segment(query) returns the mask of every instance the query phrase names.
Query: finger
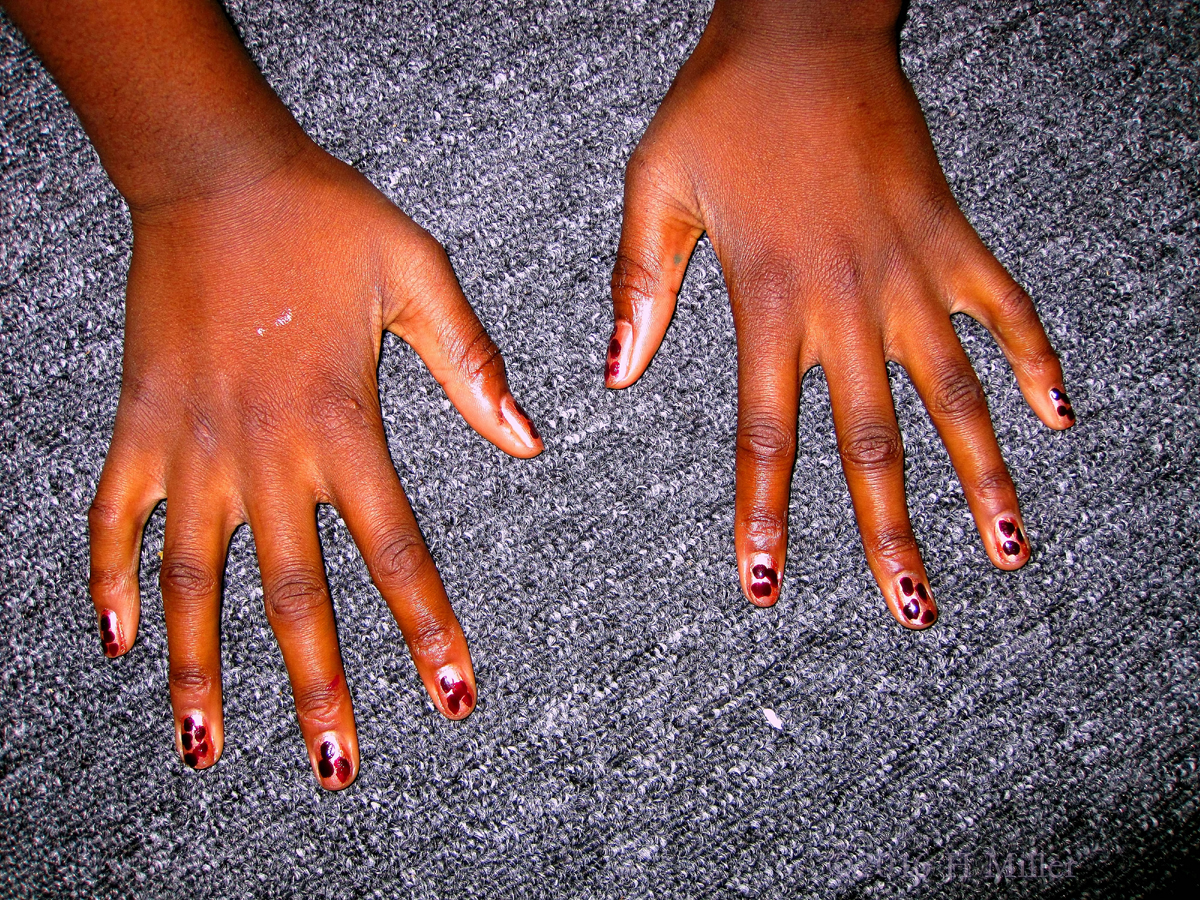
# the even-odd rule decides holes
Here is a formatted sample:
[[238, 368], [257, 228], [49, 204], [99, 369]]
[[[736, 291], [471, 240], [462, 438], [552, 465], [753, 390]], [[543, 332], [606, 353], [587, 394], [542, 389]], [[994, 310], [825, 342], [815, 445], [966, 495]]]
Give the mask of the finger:
[[934, 309], [901, 338], [901, 358], [947, 448], [987, 552], [994, 565], [1004, 569], [1016, 569], [1028, 562], [1030, 552], [1013, 482], [997, 443], [982, 386], [960, 343], [948, 317]]
[[176, 725], [177, 749], [186, 765], [200, 770], [215, 764], [223, 749], [223, 726], [220, 657], [220, 599], [226, 553], [233, 526], [222, 498], [204, 490], [192, 493], [185, 484], [169, 491], [160, 582], [167, 630], [170, 692]]
[[828, 381], [838, 447], [869, 565], [894, 617], [904, 626], [915, 629], [927, 627], [937, 619], [937, 610], [907, 512], [903, 468], [903, 449], [890, 392], [881, 341], [876, 333], [846, 337], [842, 350], [834, 359], [822, 361]]
[[411, 345], [420, 356], [460, 413], [478, 433], [512, 456], [528, 458], [538, 455], [545, 447], [535, 425], [513, 397], [508, 385], [503, 358], [464, 296], [445, 251], [432, 236], [409, 223], [405, 239], [398, 247], [394, 269], [398, 273], [389, 287], [393, 311], [384, 326]]
[[1075, 423], [1075, 414], [1065, 391], [1061, 364], [1046, 334], [1031, 298], [976, 237], [976, 249], [971, 258], [970, 273], [959, 292], [961, 298], [955, 305], [955, 311], [961, 309], [985, 325], [994, 336], [1010, 363], [1027, 403], [1047, 426], [1059, 430], [1067, 429]]
[[258, 497], [275, 498], [250, 511], [249, 519], [254, 535], [263, 582], [265, 610], [281, 649], [290, 678], [296, 709], [314, 772], [325, 789], [340, 789], [352, 782], [357, 772], [359, 755], [351, 700], [345, 680], [315, 521], [315, 511], [311, 503], [279, 500], [277, 491], [256, 491]]
[[381, 430], [378, 442], [336, 457], [329, 465], [327, 479], [332, 486], [333, 499], [362, 554], [372, 578], [400, 626], [421, 679], [438, 709], [450, 719], [463, 719], [474, 709], [477, 693], [468, 646], [389, 457]]
[[102, 648], [109, 658], [127, 653], [136, 638], [140, 611], [139, 568], [143, 532], [150, 514], [163, 497], [164, 493], [147, 457], [134, 451], [131, 445], [119, 439], [119, 423], [88, 515], [90, 556], [89, 590], [96, 610]]
[[772, 606], [779, 597], [787, 544], [787, 523], [791, 481], [795, 458], [800, 375], [797, 350], [779, 350], [788, 343], [777, 339], [775, 331], [760, 323], [739, 324], [738, 386], [739, 390], [735, 517], [735, 543], [743, 592], [752, 603], [761, 606]]
[[673, 198], [659, 170], [647, 162], [639, 151], [635, 151], [626, 172], [622, 229], [611, 285], [614, 310], [614, 330], [607, 349], [606, 366], [606, 385], [611, 388], [624, 388], [640, 377], [659, 348], [674, 311], [677, 297], [690, 258], [703, 229], [699, 221]]

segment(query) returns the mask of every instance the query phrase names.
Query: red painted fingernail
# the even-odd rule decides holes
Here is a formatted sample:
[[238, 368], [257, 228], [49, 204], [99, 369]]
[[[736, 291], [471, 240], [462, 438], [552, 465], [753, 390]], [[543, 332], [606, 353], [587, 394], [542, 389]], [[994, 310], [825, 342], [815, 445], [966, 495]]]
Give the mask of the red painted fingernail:
[[212, 730], [202, 712], [194, 711], [185, 716], [179, 724], [178, 737], [181, 756], [185, 764], [194, 769], [208, 768], [215, 760], [215, 746]]
[[1050, 398], [1054, 402], [1057, 414], [1063, 421], [1074, 424], [1076, 418], [1071, 403], [1064, 389], [1058, 388], [1052, 388], [1049, 392]]
[[105, 609], [99, 618], [100, 635], [105, 655], [110, 658], [120, 655], [126, 649], [119, 619], [114, 611]]
[[341, 741], [336, 733], [329, 732], [318, 737], [315, 743], [315, 769], [323, 787], [330, 789], [337, 789], [346, 785], [350, 779], [353, 772], [353, 766], [348, 754], [343, 749]]
[[500, 403], [501, 414], [505, 421], [522, 442], [531, 447], [536, 447], [537, 442], [540, 441], [540, 435], [529, 416], [510, 394], [503, 397]]
[[779, 584], [778, 565], [768, 554], [755, 554], [750, 561], [750, 566], [748, 583], [752, 601], [757, 605], [768, 606], [774, 603], [778, 598]]
[[936, 621], [938, 614], [936, 605], [927, 586], [920, 577], [910, 574], [904, 574], [897, 579], [896, 584], [898, 605], [905, 620], [913, 628], [927, 627]]
[[622, 373], [628, 371], [632, 347], [632, 325], [626, 320], [620, 319], [615, 322], [613, 333], [608, 346], [606, 361], [606, 381], [611, 383], [619, 379]]
[[1029, 547], [1020, 518], [1014, 514], [1003, 514], [997, 518], [995, 526], [995, 535], [998, 549], [1001, 559], [1008, 561], [1016, 561], [1029, 554]]
[[468, 683], [454, 667], [448, 667], [438, 672], [438, 686], [441, 692], [444, 705], [452, 716], [466, 715], [473, 707], [475, 700], [474, 696]]

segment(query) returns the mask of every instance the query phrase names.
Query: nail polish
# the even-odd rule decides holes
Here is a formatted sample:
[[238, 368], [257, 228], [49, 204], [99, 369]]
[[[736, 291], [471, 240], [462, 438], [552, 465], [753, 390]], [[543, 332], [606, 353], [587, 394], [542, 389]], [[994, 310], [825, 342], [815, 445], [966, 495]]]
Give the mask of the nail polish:
[[928, 626], [937, 620], [937, 610], [927, 586], [918, 576], [905, 574], [897, 580], [898, 593], [897, 597], [899, 607], [904, 618], [915, 626]]
[[179, 739], [182, 757], [185, 764], [194, 769], [206, 768], [214, 762], [214, 745], [210, 728], [203, 713], [199, 711], [193, 711], [184, 717], [179, 726]]
[[540, 435], [532, 421], [522, 408], [511, 395], [505, 395], [500, 402], [500, 411], [504, 420], [523, 442], [530, 446], [534, 446], [536, 442], [540, 440]]
[[1001, 557], [1010, 560], [1015, 560], [1028, 553], [1029, 549], [1019, 518], [1013, 514], [1003, 514], [996, 520], [996, 535]]
[[446, 709], [454, 716], [467, 712], [473, 707], [475, 699], [469, 685], [456, 669], [452, 667], [447, 667], [438, 674], [438, 683]]
[[328, 788], [336, 788], [346, 784], [352, 773], [352, 765], [348, 756], [341, 747], [341, 743], [336, 734], [327, 733], [318, 739], [317, 748], [316, 770], [324, 786]]
[[110, 658], [120, 655], [124, 646], [123, 636], [119, 620], [114, 611], [105, 609], [100, 618], [100, 635], [105, 655]]
[[1052, 388], [1049, 392], [1051, 398], [1055, 405], [1058, 416], [1072, 423], [1075, 421], [1075, 416], [1069, 399], [1065, 391], [1059, 388]]
[[779, 583], [776, 562], [765, 554], [757, 554], [751, 559], [750, 573], [751, 577], [749, 587], [752, 598], [766, 602], [765, 601], [773, 597], [777, 598]]
[[632, 348], [632, 326], [627, 320], [622, 319], [615, 321], [613, 333], [608, 345], [606, 360], [606, 376], [609, 381], [618, 379], [623, 371], [627, 371]]

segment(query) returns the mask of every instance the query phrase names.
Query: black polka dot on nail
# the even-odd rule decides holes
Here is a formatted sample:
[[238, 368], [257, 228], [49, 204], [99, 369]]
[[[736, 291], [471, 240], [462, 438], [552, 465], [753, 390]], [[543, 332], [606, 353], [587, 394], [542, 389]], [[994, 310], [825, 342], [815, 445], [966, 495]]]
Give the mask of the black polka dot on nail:
[[1007, 537], [1011, 537], [1015, 533], [1016, 528], [1013, 522], [1006, 520], [1002, 520], [999, 524], [1000, 531]]
[[902, 611], [907, 618], [911, 620], [916, 620], [920, 612], [920, 605], [915, 599], [911, 599], [902, 606]]
[[900, 582], [902, 590], [906, 595], [913, 593], [913, 582], [911, 578], [907, 576], [903, 576]]
[[321, 759], [328, 760], [334, 756], [335, 748], [331, 741], [325, 741], [321, 745], [320, 752]]
[[195, 723], [193, 718], [189, 716], [184, 720], [183, 725], [183, 729], [185, 732], [189, 732], [193, 731]]
[[936, 614], [931, 610], [926, 610], [921, 617], [921, 622], [924, 624], [930, 624], [936, 620]]
[[193, 753], [185, 753], [183, 756], [184, 762], [190, 767], [195, 768], [198, 762], [197, 756]]
[[1014, 541], [1005, 541], [1003, 545], [1003, 549], [1006, 554], [1010, 556], [1015, 556], [1019, 554], [1020, 550], [1020, 546]]
[[333, 764], [327, 759], [321, 759], [318, 763], [318, 770], [322, 778], [328, 778], [332, 777], [334, 771]]
[[765, 577], [766, 569], [764, 565], [760, 564], [756, 565], [752, 568], [752, 573], [754, 577], [759, 578]]
[[922, 600], [928, 600], [929, 598], [928, 592], [924, 584], [918, 582], [916, 588], [918, 594]]
[[185, 750], [191, 750], [193, 743], [193, 738], [190, 733], [184, 732], [181, 736], [181, 741], [182, 745]]
[[1058, 415], [1062, 416], [1066, 416], [1068, 412], [1067, 408], [1063, 406], [1059, 406], [1057, 409]]

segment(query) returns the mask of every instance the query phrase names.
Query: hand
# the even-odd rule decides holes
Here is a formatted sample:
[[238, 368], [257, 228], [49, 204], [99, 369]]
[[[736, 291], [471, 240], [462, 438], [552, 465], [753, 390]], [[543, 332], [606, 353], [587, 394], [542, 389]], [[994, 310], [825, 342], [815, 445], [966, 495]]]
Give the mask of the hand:
[[903, 452], [887, 378], [889, 359], [906, 367], [950, 454], [989, 557], [1001, 569], [1017, 569], [1030, 554], [1013, 483], [996, 442], [982, 388], [950, 324], [952, 313], [965, 312], [986, 325], [1006, 353], [1027, 402], [1047, 426], [1063, 430], [1075, 420], [1063, 389], [1061, 368], [1029, 298], [985, 247], [959, 210], [940, 169], [917, 99], [900, 67], [897, 43], [898, 2], [786, 3], [719, 0], [695, 53], [683, 68], [627, 166], [623, 228], [613, 280], [615, 327], [606, 365], [608, 386], [623, 389], [638, 379], [662, 342], [694, 243], [707, 231], [725, 273], [737, 331], [739, 391], [735, 539], [742, 588], [752, 602], [765, 607], [777, 601], [786, 548], [787, 514], [801, 377], [811, 366], [822, 365], [828, 381], [840, 454], [871, 569], [893, 615], [905, 627], [920, 629], [936, 621], [937, 609], [908, 516], [903, 481]]
[[141, 531], [153, 507], [168, 499], [161, 579], [170, 661], [169, 680], [180, 754], [194, 768], [210, 766], [223, 746], [219, 640], [219, 599], [228, 541], [238, 524], [249, 523], [255, 538], [268, 617], [282, 649], [309, 758], [324, 787], [341, 788], [355, 778], [359, 760], [351, 701], [344, 675], [316, 527], [315, 506], [327, 502], [338, 508], [405, 636], [420, 676], [439, 711], [451, 718], [464, 718], [474, 707], [476, 690], [468, 647], [402, 490], [385, 444], [376, 377], [383, 328], [403, 338], [419, 353], [465, 418], [478, 432], [511, 455], [531, 458], [543, 449], [536, 431], [509, 392], [501, 355], [466, 302], [442, 248], [356, 172], [302, 139], [300, 151], [255, 181], [205, 198], [176, 201], [134, 211], [134, 251], [129, 275], [123, 384], [112, 443], [91, 513], [91, 589], [108, 655], [125, 653], [135, 638], [139, 615], [138, 572]]

